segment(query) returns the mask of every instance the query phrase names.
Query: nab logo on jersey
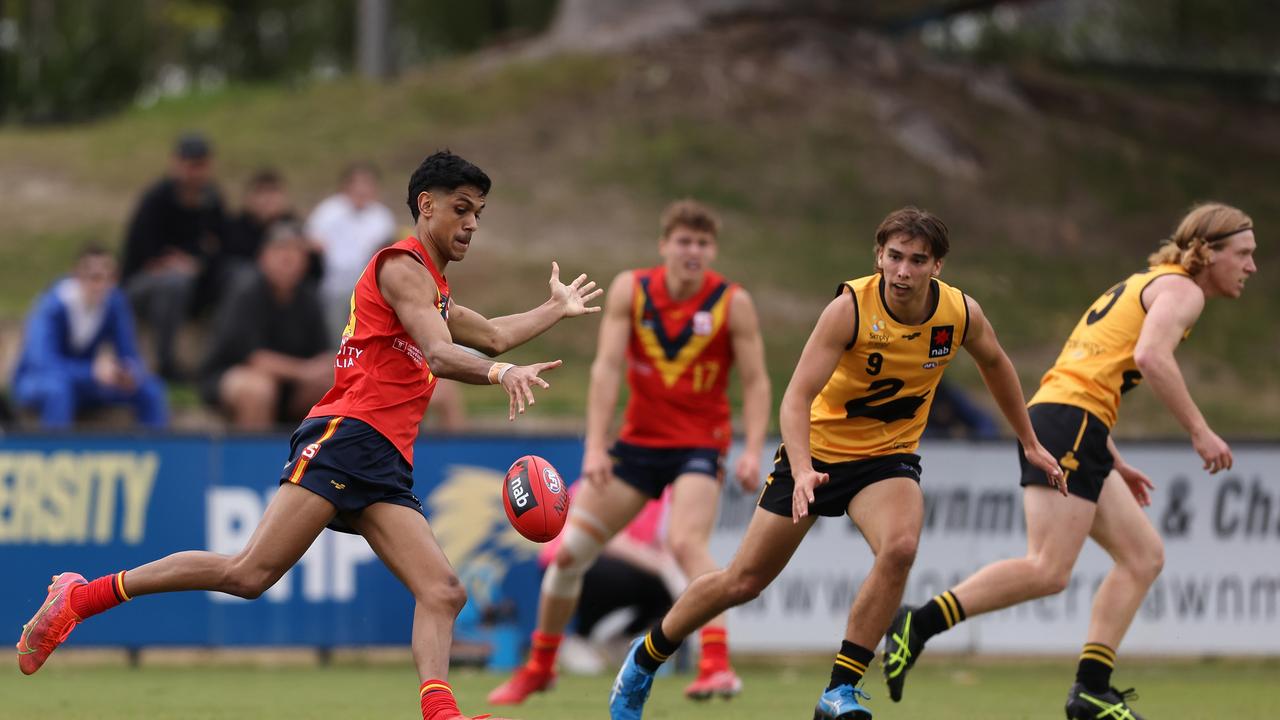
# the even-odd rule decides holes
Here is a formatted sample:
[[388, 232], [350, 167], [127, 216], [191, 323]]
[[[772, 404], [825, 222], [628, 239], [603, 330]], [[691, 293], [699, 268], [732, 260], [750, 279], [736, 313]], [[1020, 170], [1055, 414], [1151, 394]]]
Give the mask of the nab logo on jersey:
[[932, 358], [944, 357], [950, 354], [954, 327], [953, 325], [948, 325], [944, 326], [936, 326], [930, 329], [930, 346], [928, 356]]

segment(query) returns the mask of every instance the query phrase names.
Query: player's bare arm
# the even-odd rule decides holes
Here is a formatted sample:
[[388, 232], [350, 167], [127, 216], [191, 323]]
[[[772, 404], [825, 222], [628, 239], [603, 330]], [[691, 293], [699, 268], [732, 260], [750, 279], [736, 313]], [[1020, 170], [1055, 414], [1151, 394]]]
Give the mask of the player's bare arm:
[[1152, 283], [1142, 294], [1148, 312], [1134, 350], [1134, 361], [1157, 396], [1189, 434], [1195, 449], [1204, 462], [1204, 468], [1213, 473], [1232, 467], [1232, 456], [1229, 446], [1210, 427], [1191, 397], [1184, 378], [1174, 357], [1174, 351], [1185, 335], [1201, 314], [1205, 301], [1204, 292], [1191, 280], [1178, 277], [1168, 277]]
[[1014, 366], [1000, 345], [993, 328], [977, 302], [965, 295], [965, 300], [969, 315], [969, 324], [963, 346], [974, 360], [986, 386], [1022, 444], [1029, 462], [1044, 471], [1061, 494], [1068, 495], [1063, 473], [1055, 459], [1039, 442], [1027, 413], [1024, 395]]
[[810, 448], [810, 409], [814, 399], [826, 384], [839, 363], [840, 357], [851, 342], [855, 319], [854, 304], [846, 287], [841, 295], [831, 301], [824, 310], [803, 349], [780, 405], [780, 428], [794, 480], [792, 504], [792, 519], [795, 524], [808, 515], [809, 505], [815, 500], [814, 489], [828, 481], [830, 477], [813, 469]]
[[588, 481], [602, 486], [610, 476], [611, 463], [607, 453], [609, 427], [614, 414], [624, 367], [624, 358], [630, 330], [630, 305], [634, 287], [634, 280], [632, 271], [624, 271], [615, 277], [608, 289], [598, 339], [596, 356], [591, 366], [587, 402], [587, 415], [582, 474]]
[[748, 293], [739, 287], [731, 298], [729, 326], [735, 361], [738, 367], [743, 389], [742, 411], [745, 442], [743, 451], [735, 467], [735, 477], [746, 492], [753, 492], [758, 488], [760, 480], [759, 461], [763, 448], [770, 410], [770, 383], [765, 365], [764, 348], [756, 309]]
[[528, 341], [546, 331], [561, 319], [600, 312], [600, 307], [589, 304], [604, 292], [582, 273], [567, 286], [559, 280], [559, 265], [553, 261], [549, 282], [550, 298], [539, 306], [524, 313], [489, 319], [475, 311], [452, 302], [447, 323], [455, 342], [476, 349], [490, 356], [499, 355]]
[[454, 345], [449, 328], [430, 300], [436, 296], [437, 288], [427, 269], [406, 254], [398, 253], [386, 259], [378, 268], [378, 283], [380, 291], [414, 341], [424, 353], [428, 366], [436, 376], [479, 385], [500, 383], [510, 398], [509, 419], [525, 412], [526, 406], [534, 404], [533, 385], [546, 389], [550, 385], [538, 375], [561, 365], [559, 360], [525, 366], [508, 366], [477, 357]]
[[1113, 437], [1108, 434], [1107, 445], [1113, 459], [1113, 468], [1124, 481], [1140, 506], [1146, 507], [1151, 504], [1150, 492], [1155, 487], [1153, 481], [1140, 470], [1126, 462], [1116, 447]]

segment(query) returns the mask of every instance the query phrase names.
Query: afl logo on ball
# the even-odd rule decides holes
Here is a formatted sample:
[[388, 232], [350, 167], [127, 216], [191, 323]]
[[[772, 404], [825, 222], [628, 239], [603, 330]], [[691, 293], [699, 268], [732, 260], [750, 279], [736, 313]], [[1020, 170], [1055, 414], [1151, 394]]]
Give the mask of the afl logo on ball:
[[543, 467], [544, 484], [549, 491], [554, 494], [560, 494], [562, 490], [561, 480], [555, 470], [550, 467]]
[[508, 474], [506, 489], [510, 506], [517, 518], [529, 510], [537, 507], [537, 502], [529, 483], [527, 466], [520, 468], [519, 472]]

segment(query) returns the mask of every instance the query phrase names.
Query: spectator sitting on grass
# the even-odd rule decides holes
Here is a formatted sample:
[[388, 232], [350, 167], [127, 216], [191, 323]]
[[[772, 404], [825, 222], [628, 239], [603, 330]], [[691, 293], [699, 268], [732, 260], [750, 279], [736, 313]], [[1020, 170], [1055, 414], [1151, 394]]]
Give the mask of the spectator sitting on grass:
[[164, 387], [157, 378], [148, 375], [138, 353], [134, 326], [127, 300], [119, 288], [116, 260], [104, 246], [88, 245], [81, 252], [70, 275], [58, 280], [38, 298], [27, 320], [20, 358], [14, 376], [12, 394], [16, 405], [37, 412], [43, 428], [58, 429], [71, 427], [78, 411], [113, 405], [132, 406], [141, 425], [154, 428], [167, 426], [168, 412]]
[[206, 402], [227, 412], [235, 429], [264, 431], [277, 423], [299, 422], [332, 384], [334, 362], [322, 308], [313, 285], [305, 281], [308, 259], [308, 245], [297, 224], [281, 223], [272, 227], [260, 252], [254, 273], [232, 291], [219, 309], [201, 372], [201, 395]]
[[345, 325], [348, 313], [348, 302], [352, 289], [369, 260], [382, 247], [396, 240], [397, 227], [393, 213], [379, 201], [379, 173], [374, 165], [367, 163], [353, 163], [342, 173], [339, 192], [325, 199], [313, 210], [306, 223], [307, 236], [313, 239], [324, 252], [324, 268], [321, 293], [331, 332], [340, 332]]
[[[138, 317], [150, 326], [156, 337], [156, 370], [167, 379], [180, 379], [183, 374], [176, 357], [176, 337], [189, 313], [201, 300], [197, 295], [208, 296], [217, 283], [206, 260], [218, 253], [225, 238], [226, 222], [222, 199], [213, 180], [212, 151], [206, 139], [197, 134], [188, 134], [179, 139], [174, 149], [169, 173], [145, 192], [131, 218], [126, 236], [122, 267], [123, 285]], [[212, 302], [213, 297], [204, 297], [202, 302]]]

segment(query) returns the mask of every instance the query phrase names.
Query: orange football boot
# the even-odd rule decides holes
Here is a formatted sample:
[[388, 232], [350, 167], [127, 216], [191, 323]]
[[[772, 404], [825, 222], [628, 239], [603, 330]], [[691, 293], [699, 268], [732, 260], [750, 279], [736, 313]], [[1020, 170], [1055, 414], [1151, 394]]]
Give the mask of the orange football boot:
[[495, 705], [517, 705], [523, 703], [528, 696], [534, 693], [546, 691], [554, 687], [556, 676], [555, 671], [543, 672], [525, 665], [519, 668], [509, 680], [493, 690], [487, 698], [488, 703]]
[[41, 668], [51, 653], [62, 643], [81, 620], [70, 608], [70, 589], [76, 584], [88, 584], [84, 577], [76, 573], [66, 572], [53, 577], [45, 601], [29, 622], [25, 626], [16, 647], [19, 667], [24, 674], [31, 675]]
[[687, 698], [700, 701], [709, 699], [717, 694], [727, 700], [741, 693], [743, 682], [730, 666], [725, 665], [717, 668], [700, 667], [698, 677], [684, 689]]

